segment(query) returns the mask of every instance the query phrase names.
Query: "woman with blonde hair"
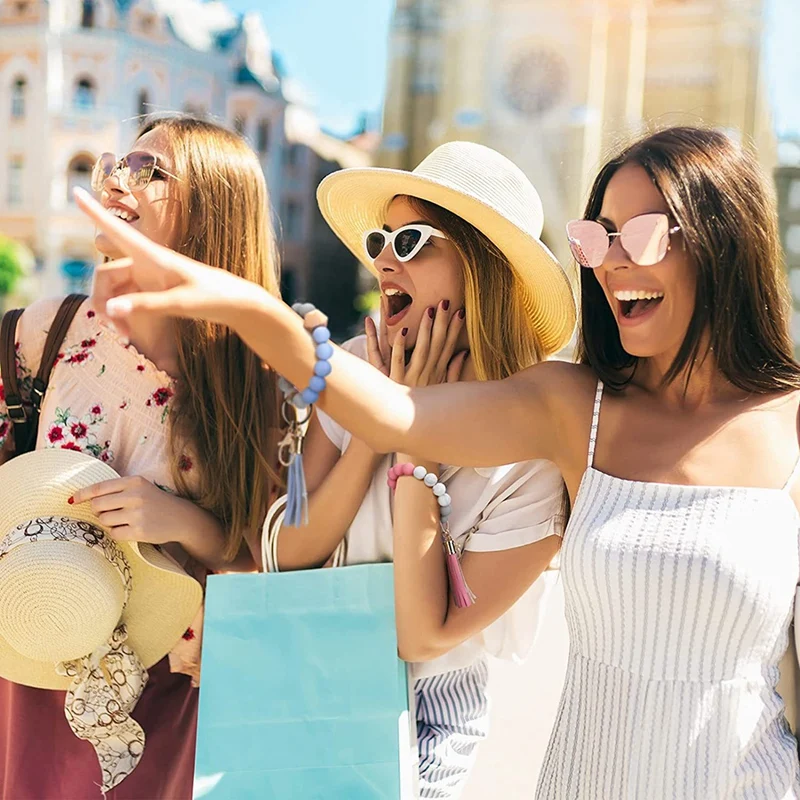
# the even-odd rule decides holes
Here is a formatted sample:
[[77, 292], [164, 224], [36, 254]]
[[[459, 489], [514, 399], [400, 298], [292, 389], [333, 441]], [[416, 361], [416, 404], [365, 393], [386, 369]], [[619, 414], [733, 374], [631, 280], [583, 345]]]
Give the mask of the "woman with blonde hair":
[[[258, 358], [229, 327], [207, 322], [136, 319], [123, 339], [99, 317], [103, 307], [92, 296], [81, 307], [67, 333], [43, 401], [36, 447], [76, 449], [106, 461], [123, 477], [77, 492], [71, 502], [90, 504], [114, 539], [157, 544], [202, 582], [207, 571], [255, 569], [257, 538], [277, 477], [269, 456], [276, 449], [277, 399], [273, 378]], [[92, 180], [103, 207], [128, 227], [153, 241], [239, 277], [277, 297], [278, 280], [266, 185], [258, 159], [241, 137], [217, 125], [190, 117], [159, 119], [145, 126], [132, 151], [120, 159], [105, 153], [96, 164]], [[16, 800], [100, 798], [101, 770], [91, 745], [75, 736], [64, 714], [64, 694], [0, 681], [0, 797]], [[149, 680], [132, 716], [144, 729], [147, 744], [138, 766], [105, 796], [110, 800], [192, 797], [197, 695], [189, 676], [170, 671], [170, 664], [194, 674], [201, 630], [199, 623], [188, 630], [171, 655], [149, 669]], [[44, 300], [25, 309], [17, 328], [17, 377], [27, 406], [46, 335], [60, 301]], [[0, 436], [6, 458], [14, 452], [12, 424], [0, 390]], [[99, 251], [111, 259], [121, 254], [101, 231], [95, 240]]]
[[[334, 556], [337, 563], [356, 564], [394, 559], [398, 598], [413, 591], [414, 597], [396, 604], [400, 655], [414, 664], [421, 798], [456, 798], [466, 783], [480, 742], [488, 733], [487, 654], [522, 657], [533, 642], [535, 606], [543, 588], [541, 582], [521, 600], [531, 578], [547, 565], [546, 556], [530, 557], [533, 542], [548, 541], [540, 550], [553, 556], [560, 540], [563, 483], [555, 466], [543, 460], [513, 464], [497, 469], [444, 467], [411, 454], [378, 454], [321, 411], [313, 416], [303, 458], [309, 491], [309, 525], [291, 528], [276, 518], [267, 532], [272, 569], [291, 570], [321, 566]], [[322, 213], [337, 235], [378, 279], [381, 295], [381, 330], [368, 318], [365, 334], [342, 345], [402, 385], [420, 387], [444, 382], [500, 380], [538, 362], [567, 342], [574, 322], [574, 304], [564, 272], [539, 240], [542, 223], [541, 203], [534, 188], [517, 167], [497, 152], [476, 144], [450, 143], [437, 149], [413, 172], [369, 168], [344, 170], [327, 177], [317, 192]], [[445, 561], [438, 537], [438, 508], [429, 491], [401, 482], [393, 496], [386, 479], [388, 469], [408, 461], [440, 475], [454, 508], [448, 526], [458, 549], [464, 548], [468, 583], [481, 599], [474, 611], [487, 625], [512, 606], [516, 606], [487, 632], [478, 627], [462, 643], [438, 626], [435, 615], [422, 613], [429, 596], [446, 596]], [[511, 578], [501, 590], [485, 588], [491, 573], [508, 566]]]

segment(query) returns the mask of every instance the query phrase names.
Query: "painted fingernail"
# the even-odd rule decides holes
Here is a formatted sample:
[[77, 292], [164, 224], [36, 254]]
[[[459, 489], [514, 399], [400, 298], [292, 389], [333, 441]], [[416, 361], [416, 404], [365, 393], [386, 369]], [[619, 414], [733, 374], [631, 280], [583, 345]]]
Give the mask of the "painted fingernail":
[[74, 497], [70, 497], [67, 502], [71, 505], [74, 504]]
[[450, 305], [450, 301], [448, 300], [443, 300], [441, 304], [443, 310], [445, 311], [449, 310]]
[[457, 315], [460, 319], [464, 319], [466, 314], [465, 308], [461, 308], [457, 313]]
[[433, 307], [429, 307], [427, 311], [429, 318], [433, 319], [435, 315], [435, 310]]
[[409, 329], [406, 327], [402, 329], [401, 334], [404, 338], [408, 333]]

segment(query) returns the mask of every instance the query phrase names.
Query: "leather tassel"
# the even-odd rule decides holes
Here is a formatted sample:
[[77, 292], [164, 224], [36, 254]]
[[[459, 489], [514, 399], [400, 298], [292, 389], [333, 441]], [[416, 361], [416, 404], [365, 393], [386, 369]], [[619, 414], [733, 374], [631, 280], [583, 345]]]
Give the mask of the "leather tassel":
[[450, 588], [456, 608], [467, 608], [474, 604], [476, 597], [467, 584], [460, 561], [458, 552], [452, 536], [445, 530], [442, 534], [444, 542], [446, 564]]
[[304, 472], [302, 452], [298, 452], [294, 456], [288, 468], [287, 485], [287, 499], [284, 525], [291, 527], [298, 527], [308, 524], [308, 496]]

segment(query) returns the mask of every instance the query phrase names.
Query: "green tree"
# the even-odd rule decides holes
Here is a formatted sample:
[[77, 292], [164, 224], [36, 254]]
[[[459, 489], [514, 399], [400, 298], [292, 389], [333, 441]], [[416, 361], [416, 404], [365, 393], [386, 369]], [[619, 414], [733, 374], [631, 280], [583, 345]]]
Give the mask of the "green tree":
[[13, 292], [20, 278], [24, 275], [19, 248], [15, 242], [9, 238], [0, 235], [0, 308], [5, 307], [5, 297]]

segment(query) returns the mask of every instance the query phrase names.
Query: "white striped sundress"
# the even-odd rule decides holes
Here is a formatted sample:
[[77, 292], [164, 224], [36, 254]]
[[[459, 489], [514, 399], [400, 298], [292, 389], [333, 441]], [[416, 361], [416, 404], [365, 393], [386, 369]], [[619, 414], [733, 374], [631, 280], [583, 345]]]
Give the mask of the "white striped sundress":
[[800, 797], [800, 772], [796, 742], [785, 721], [783, 701], [776, 691], [779, 662], [785, 651], [800, 567], [798, 555], [798, 513], [787, 490], [799, 471], [797, 467], [783, 489], [671, 485], [620, 479], [594, 469], [593, 461], [603, 384], [597, 387], [588, 462], [564, 539], [561, 562], [570, 648], [565, 687], [537, 789], [537, 798], [564, 800], [661, 800], [776, 800]]

